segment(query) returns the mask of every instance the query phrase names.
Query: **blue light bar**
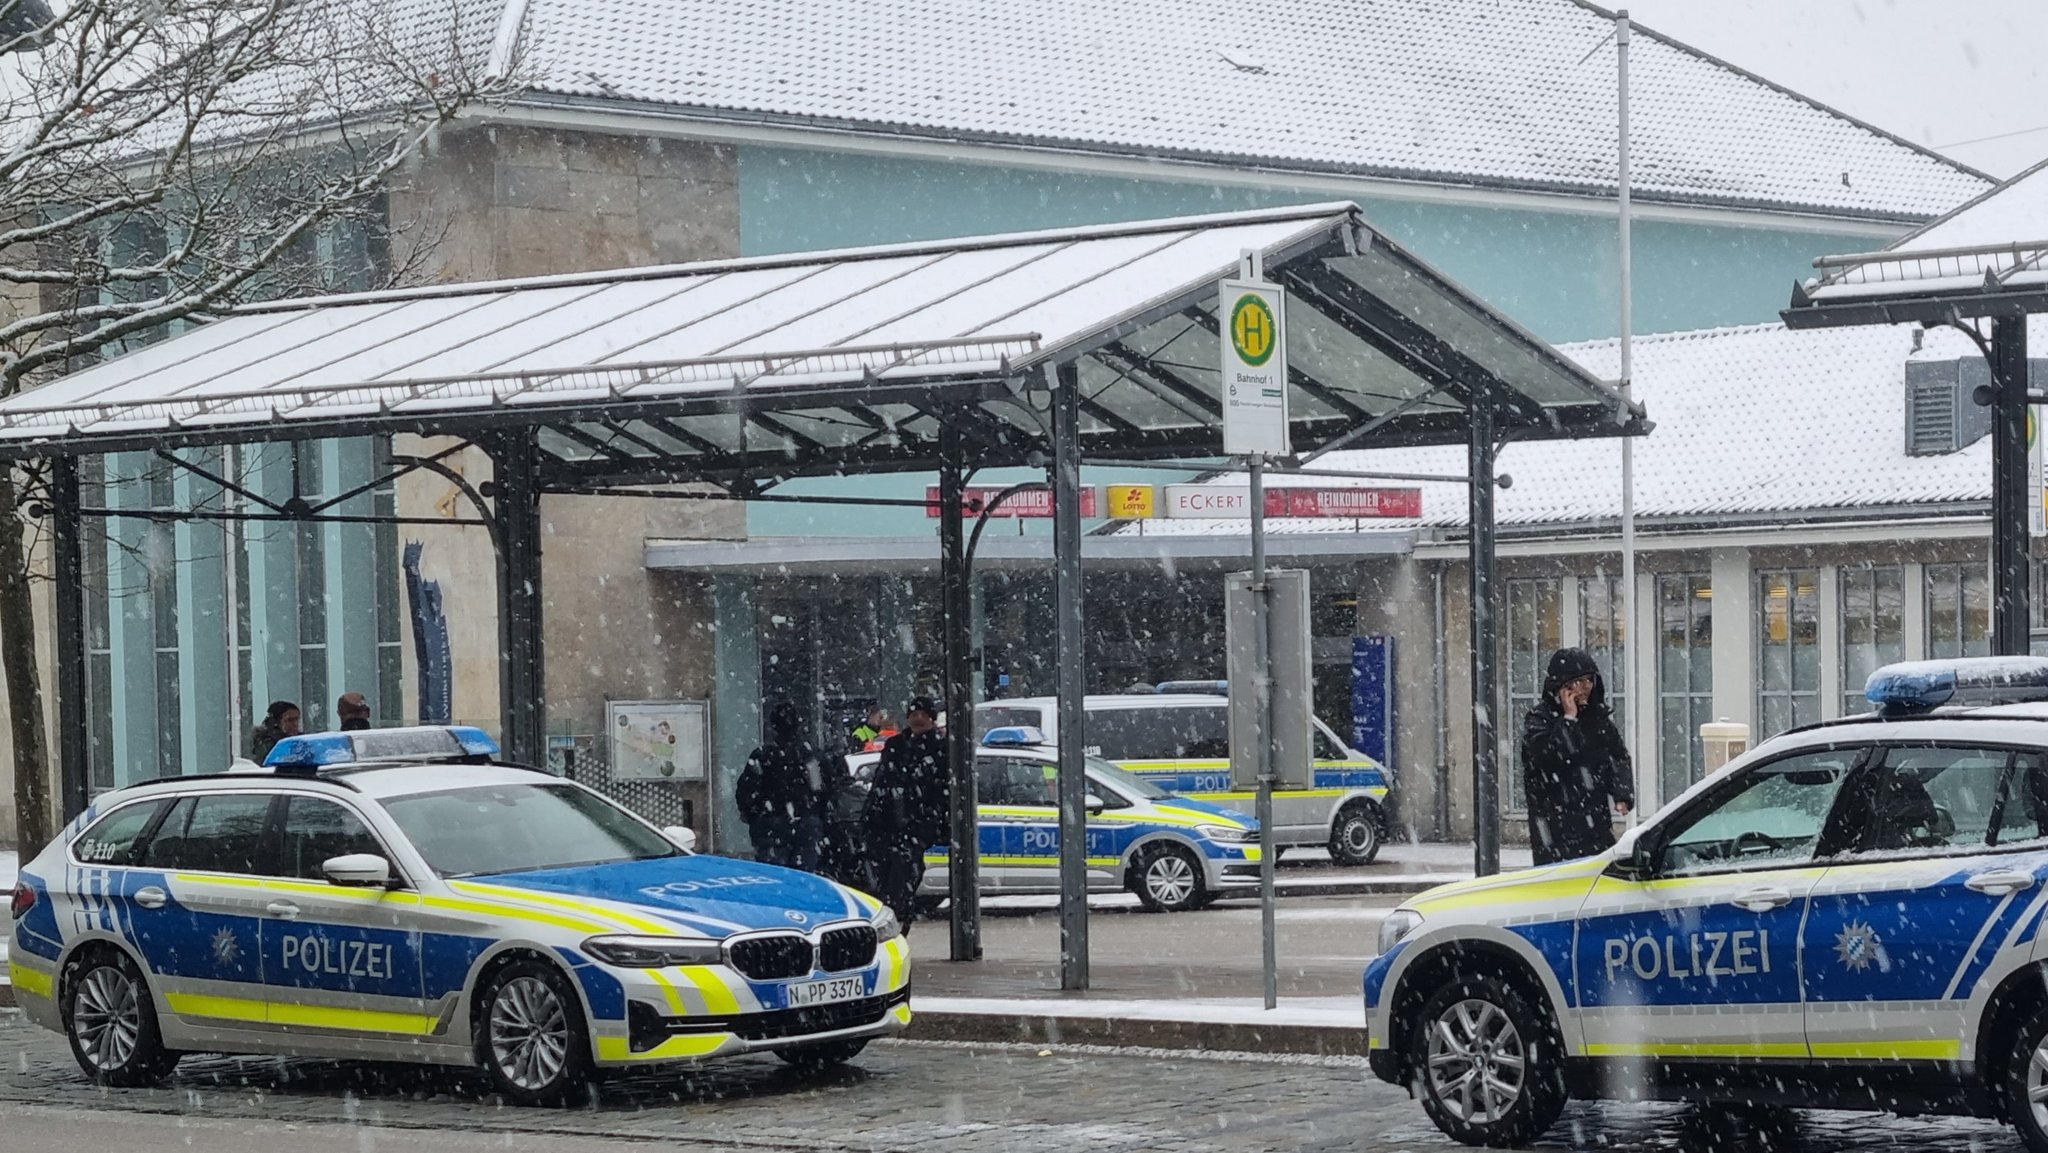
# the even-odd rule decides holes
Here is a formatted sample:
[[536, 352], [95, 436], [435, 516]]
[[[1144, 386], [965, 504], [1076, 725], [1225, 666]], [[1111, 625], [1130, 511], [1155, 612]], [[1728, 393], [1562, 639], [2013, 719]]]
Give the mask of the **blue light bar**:
[[1945, 706], [1984, 706], [2048, 700], [2048, 658], [2026, 657], [1982, 657], [1904, 662], [1883, 666], [1869, 675], [1864, 696], [1881, 712], [1890, 715], [1912, 715]]
[[481, 729], [465, 726], [420, 726], [308, 734], [281, 739], [264, 760], [267, 767], [304, 773], [328, 766], [366, 761], [414, 760], [424, 762], [468, 760], [474, 758], [495, 758], [501, 753], [498, 744]]
[[982, 738], [984, 746], [1005, 747], [1027, 747], [1047, 744], [1045, 734], [1039, 729], [1032, 726], [1008, 726], [993, 728]]

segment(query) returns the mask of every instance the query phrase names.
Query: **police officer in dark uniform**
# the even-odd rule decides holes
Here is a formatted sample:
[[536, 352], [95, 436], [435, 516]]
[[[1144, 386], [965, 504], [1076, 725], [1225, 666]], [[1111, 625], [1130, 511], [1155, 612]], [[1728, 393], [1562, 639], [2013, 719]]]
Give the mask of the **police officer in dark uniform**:
[[949, 843], [950, 779], [945, 737], [936, 724], [938, 709], [932, 698], [920, 696], [909, 702], [906, 728], [888, 740], [883, 749], [865, 809], [868, 849], [871, 855], [877, 895], [907, 927], [914, 918], [917, 891], [925, 870], [924, 859], [928, 849]]

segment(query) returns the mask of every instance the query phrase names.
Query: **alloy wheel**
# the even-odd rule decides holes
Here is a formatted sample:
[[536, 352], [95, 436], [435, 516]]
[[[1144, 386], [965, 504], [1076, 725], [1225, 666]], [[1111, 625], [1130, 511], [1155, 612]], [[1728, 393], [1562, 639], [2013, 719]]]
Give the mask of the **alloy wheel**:
[[1175, 906], [1189, 900], [1195, 891], [1196, 879], [1193, 869], [1185, 858], [1174, 852], [1165, 852], [1152, 859], [1146, 870], [1146, 885], [1153, 897], [1163, 905]]
[[489, 1044], [500, 1071], [513, 1085], [530, 1092], [543, 1092], [558, 1082], [567, 1065], [571, 1032], [566, 1008], [557, 992], [545, 981], [533, 976], [518, 976], [500, 986], [493, 1000], [488, 1029]]
[[[1505, 1010], [1489, 1001], [1474, 998], [1456, 1002], [1445, 1009], [1430, 1026], [1427, 1048], [1427, 1077], [1432, 1094], [1446, 1110], [1469, 1125], [1497, 1124], [1515, 1105], [1524, 1091], [1527, 1053], [1523, 1040]], [[2035, 1070], [2041, 1069], [2039, 1053]]]
[[80, 981], [73, 1006], [72, 1025], [81, 1051], [94, 1067], [101, 1070], [117, 1070], [126, 1065], [135, 1054], [141, 1031], [141, 997], [135, 982], [129, 975], [110, 965], [103, 965], [88, 972]]
[[2026, 1100], [2036, 1126], [2044, 1132], [2048, 1132], [2048, 1037], [2044, 1037], [2042, 1041], [2033, 1051], [2028, 1061], [2025, 1082]]

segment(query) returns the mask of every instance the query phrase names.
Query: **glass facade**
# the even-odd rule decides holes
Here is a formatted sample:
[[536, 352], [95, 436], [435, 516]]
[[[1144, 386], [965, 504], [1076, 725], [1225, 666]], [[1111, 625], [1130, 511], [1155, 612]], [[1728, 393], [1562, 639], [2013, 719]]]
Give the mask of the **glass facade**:
[[1602, 574], [1579, 577], [1577, 584], [1581, 638], [1580, 643], [1595, 659], [1602, 671], [1608, 701], [1614, 712], [1617, 726], [1627, 733], [1626, 714], [1630, 673], [1621, 648], [1626, 640], [1627, 623], [1625, 591], [1619, 574]]
[[1843, 568], [1839, 574], [1839, 612], [1842, 715], [1851, 715], [1870, 711], [1863, 688], [1870, 673], [1880, 666], [1904, 659], [1904, 569], [1899, 566], [1861, 566]]
[[[82, 461], [82, 504], [118, 514], [85, 519], [89, 782], [96, 791], [162, 775], [217, 771], [250, 750], [251, 733], [272, 699], [296, 702], [309, 732], [332, 724], [333, 699], [342, 691], [363, 691], [379, 724], [403, 720], [402, 645], [406, 628], [399, 582], [396, 527], [269, 520], [225, 521], [191, 514], [272, 515], [269, 508], [150, 453], [123, 453]], [[313, 505], [385, 475], [389, 446], [369, 438], [180, 451], [180, 457], [275, 506], [295, 497]], [[346, 515], [395, 512], [395, 493], [389, 483], [328, 510]]]
[[1991, 593], [1988, 569], [1983, 564], [1932, 564], [1924, 566], [1926, 606], [1926, 652], [1930, 659], [1964, 656], [1982, 656], [1990, 654]]
[[1757, 724], [1753, 735], [1759, 741], [1796, 726], [1820, 721], [1819, 574], [1815, 569], [1762, 571], [1757, 575]]
[[1703, 775], [1703, 752], [1698, 734], [1701, 725], [1713, 720], [1712, 613], [1712, 586], [1708, 574], [1667, 574], [1657, 577], [1658, 663], [1658, 727], [1660, 783], [1663, 798], [1672, 798]]
[[1508, 809], [1521, 812], [1526, 806], [1516, 744], [1521, 720], [1539, 701], [1548, 659], [1562, 645], [1562, 582], [1556, 578], [1509, 579], [1505, 636], [1507, 645], [1507, 703], [1498, 728], [1505, 748], [1501, 760], [1508, 774]]

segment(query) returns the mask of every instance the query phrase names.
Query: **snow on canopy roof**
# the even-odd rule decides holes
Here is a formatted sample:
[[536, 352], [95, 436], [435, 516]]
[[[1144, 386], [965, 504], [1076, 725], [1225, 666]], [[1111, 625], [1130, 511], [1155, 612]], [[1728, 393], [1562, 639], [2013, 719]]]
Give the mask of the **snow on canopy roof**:
[[[512, 0], [508, 16], [523, 16], [522, 56], [536, 92], [686, 116], [1158, 156], [1587, 195], [1611, 195], [1617, 181], [1616, 100], [1610, 15], [1573, 0], [1265, 0], [1253, 12], [1234, 0], [1128, 0], [1098, 5], [1059, 0], [754, 0]], [[1903, 220], [1927, 219], [1982, 191], [1991, 178], [1655, 33], [1642, 28], [1632, 47], [1633, 185], [1639, 199]]]
[[1967, 293], [2001, 294], [2048, 287], [2048, 160], [2036, 165], [1868, 257], [1823, 257], [1824, 274], [1804, 284], [1804, 298], [1816, 305], [1845, 301]]
[[[219, 320], [0, 402], [0, 440], [23, 452], [98, 451], [162, 433], [196, 441], [302, 434], [349, 435], [509, 420], [557, 429], [559, 456], [662, 464], [693, 444], [701, 459], [735, 460], [750, 454], [865, 453], [879, 443], [936, 437], [930, 401], [1015, 410], [1014, 385], [1042, 365], [1075, 363], [1086, 398], [1083, 438], [1137, 452], [1214, 436], [1221, 407], [1216, 285], [1249, 249], [1263, 253], [1268, 274], [1303, 286], [1287, 325], [1301, 334], [1293, 367], [1319, 384], [1293, 405], [1296, 429], [1330, 436], [1384, 413], [1396, 433], [1409, 421], [1435, 440], [1458, 438], [1458, 381], [1484, 381], [1503, 398], [1502, 424], [1554, 435], [1619, 435], [1615, 392], [1373, 231], [1353, 205], [1339, 203], [947, 241], [283, 301], [245, 307]], [[659, 429], [604, 428], [611, 414], [660, 404]], [[1356, 318], [1358, 308], [1379, 310], [1375, 329]], [[998, 418], [1036, 430], [1028, 412]], [[707, 423], [676, 432], [682, 417]]]
[[[1914, 353], [1910, 329], [1891, 326], [1795, 330], [1772, 324], [1637, 337], [1634, 346], [1634, 397], [1656, 415], [1656, 427], [1634, 447], [1637, 515], [1646, 520], [1734, 519], [1788, 512], [1843, 512], [1990, 500], [1989, 437], [1947, 455], [1913, 456], [1904, 451], [1904, 366], [1908, 359], [1980, 359], [1976, 347], [1958, 332], [1929, 329], [1922, 352]], [[1514, 483], [1496, 492], [1496, 520], [1501, 526], [1618, 523], [1621, 494], [1619, 443], [1551, 441], [1508, 443], [1497, 465]], [[1364, 529], [1461, 528], [1468, 523], [1466, 487], [1457, 483], [1424, 482], [1421, 518], [1368, 521], [1268, 518], [1268, 533], [1347, 533]], [[1467, 467], [1463, 448], [1432, 447], [1330, 453], [1316, 467], [1461, 476]], [[1246, 534], [1245, 521], [1159, 519], [1144, 521], [1144, 534]], [[1560, 345], [1560, 350], [1598, 375], [1618, 372], [1618, 340]], [[1410, 487], [1408, 482], [1269, 475], [1271, 485]], [[1229, 473], [1207, 483], [1243, 485], [1243, 475]], [[2048, 321], [2036, 321], [2030, 335], [2048, 339]]]

